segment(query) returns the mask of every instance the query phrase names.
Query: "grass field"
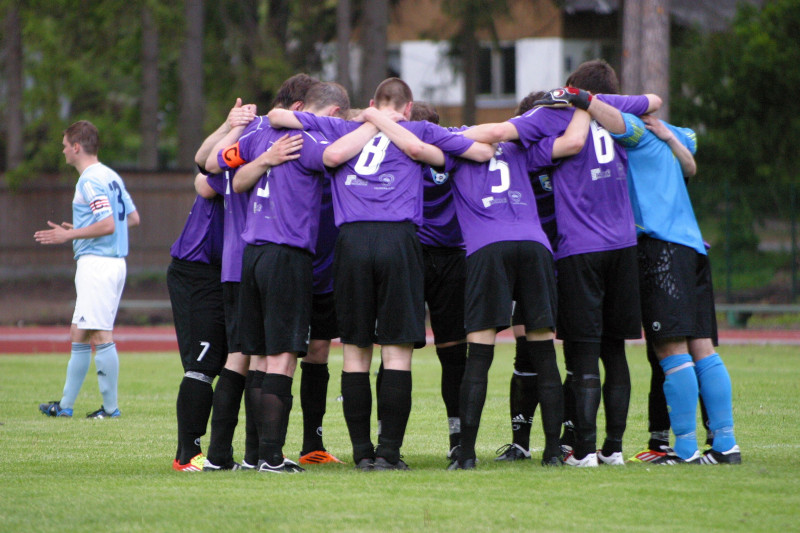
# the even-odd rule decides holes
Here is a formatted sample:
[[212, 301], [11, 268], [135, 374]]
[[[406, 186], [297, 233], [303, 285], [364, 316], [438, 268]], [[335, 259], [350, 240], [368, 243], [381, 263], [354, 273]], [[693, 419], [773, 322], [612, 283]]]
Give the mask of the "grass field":
[[[123, 416], [120, 420], [52, 419], [38, 414], [37, 403], [59, 398], [67, 360], [65, 356], [1, 356], [0, 364], [0, 531], [15, 531], [514, 531], [796, 531], [800, 522], [800, 359], [797, 347], [727, 346], [721, 350], [733, 380], [736, 430], [743, 457], [742, 466], [664, 467], [637, 465], [591, 469], [544, 469], [538, 463], [542, 441], [538, 412], [532, 437], [534, 460], [519, 464], [496, 464], [492, 459], [496, 448], [510, 440], [507, 398], [514, 347], [499, 346], [490, 377], [490, 388], [478, 442], [479, 465], [475, 471], [446, 472], [447, 424], [438, 390], [439, 364], [431, 347], [414, 354], [414, 403], [403, 452], [412, 472], [358, 473], [349, 465], [315, 466], [302, 475], [278, 476], [248, 472], [180, 473], [170, 470], [175, 448], [174, 404], [181, 375], [178, 354], [121, 354], [120, 402]], [[649, 371], [641, 345], [628, 347], [634, 388], [625, 447], [627, 457], [646, 443], [646, 400]], [[350, 459], [349, 443], [338, 397], [341, 351], [333, 351], [324, 441], [328, 449], [343, 459]], [[76, 414], [92, 411], [101, 403], [95, 378], [89, 375], [75, 407]], [[285, 452], [295, 459], [301, 443], [301, 418], [296, 398]], [[241, 459], [243, 436], [237, 432], [236, 459]]]

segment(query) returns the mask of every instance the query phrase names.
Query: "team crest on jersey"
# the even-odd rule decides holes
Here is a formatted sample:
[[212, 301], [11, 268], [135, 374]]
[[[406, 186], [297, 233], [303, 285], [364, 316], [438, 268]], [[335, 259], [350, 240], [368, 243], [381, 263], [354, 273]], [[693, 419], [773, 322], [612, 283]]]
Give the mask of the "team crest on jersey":
[[430, 170], [431, 171], [432, 181], [437, 185], [441, 185], [445, 183], [449, 178], [449, 173], [446, 172], [442, 173], [436, 172], [432, 167]]
[[516, 204], [520, 204], [522, 199], [522, 193], [518, 191], [510, 191], [509, 190], [508, 195], [511, 201], [511, 203]]
[[544, 191], [551, 192], [553, 191], [552, 182], [550, 176], [547, 174], [543, 174], [538, 177], [541, 186]]
[[378, 181], [385, 187], [391, 187], [395, 180], [395, 177], [391, 174], [383, 174], [379, 176]]

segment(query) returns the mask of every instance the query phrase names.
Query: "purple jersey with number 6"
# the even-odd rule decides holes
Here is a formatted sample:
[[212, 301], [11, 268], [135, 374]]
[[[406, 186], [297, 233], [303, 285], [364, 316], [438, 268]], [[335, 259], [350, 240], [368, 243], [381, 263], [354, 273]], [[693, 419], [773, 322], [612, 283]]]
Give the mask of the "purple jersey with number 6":
[[[574, 156], [564, 159], [553, 171], [552, 179], [557, 223], [557, 246], [556, 259], [578, 254], [625, 248], [636, 244], [636, 234], [626, 181], [627, 167], [627, 157], [624, 149], [614, 142], [610, 134], [596, 122], [592, 120], [589, 137], [582, 150]], [[510, 120], [517, 130], [521, 141], [527, 148], [545, 137], [561, 135], [568, 125], [574, 112], [574, 108], [555, 108], [539, 107]], [[639, 115], [646, 112], [649, 104], [646, 96], [599, 95], [595, 97], [625, 112]]]
[[[360, 154], [335, 169], [332, 189], [336, 226], [351, 222], [376, 221], [396, 222], [411, 221], [418, 226], [422, 224], [422, 207], [423, 185], [421, 165], [408, 157], [383, 134], [379, 133], [364, 147]], [[447, 154], [460, 155], [472, 145], [474, 141], [452, 134], [445, 129], [428, 122], [399, 122], [424, 142], [435, 145]], [[362, 124], [331, 117], [318, 117], [309, 113], [295, 112], [295, 116], [299, 119], [305, 129], [318, 130], [332, 142], [358, 128]]]

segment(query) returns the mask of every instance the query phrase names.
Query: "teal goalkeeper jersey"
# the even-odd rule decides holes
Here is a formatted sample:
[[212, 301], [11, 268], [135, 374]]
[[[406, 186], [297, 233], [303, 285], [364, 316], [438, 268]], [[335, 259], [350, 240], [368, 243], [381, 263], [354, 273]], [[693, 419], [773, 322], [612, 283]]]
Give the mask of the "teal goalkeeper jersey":
[[[704, 255], [706, 251], [693, 209], [680, 163], [668, 145], [645, 127], [644, 122], [637, 116], [623, 112], [627, 132], [612, 136], [627, 149], [628, 157], [627, 183], [638, 236], [644, 235], [689, 247]], [[696, 135], [692, 129], [678, 127], [665, 123], [679, 141], [694, 154], [696, 150]]]
[[75, 260], [84, 255], [95, 255], [109, 257], [126, 257], [128, 253], [128, 236], [127, 215], [136, 209], [121, 177], [114, 171], [100, 162], [86, 168], [79, 178], [72, 204], [74, 228], [83, 228], [110, 216], [114, 216], [115, 230], [112, 234], [96, 238], [72, 240]]

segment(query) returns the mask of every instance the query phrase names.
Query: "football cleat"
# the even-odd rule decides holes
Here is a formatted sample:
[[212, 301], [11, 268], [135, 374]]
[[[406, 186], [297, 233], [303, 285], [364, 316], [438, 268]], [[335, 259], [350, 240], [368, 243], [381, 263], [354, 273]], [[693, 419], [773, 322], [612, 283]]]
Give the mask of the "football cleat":
[[359, 471], [374, 471], [375, 462], [374, 458], [368, 457], [362, 459], [356, 464], [354, 468]]
[[93, 419], [118, 418], [122, 415], [118, 408], [110, 413], [106, 411], [102, 405], [98, 410], [86, 414], [86, 418]]
[[646, 448], [628, 459], [628, 462], [652, 462], [674, 452], [669, 446], [661, 445], [657, 450]]
[[52, 401], [54, 402], [44, 403], [39, 405], [40, 412], [48, 416], [53, 417], [73, 417], [73, 408], [61, 408], [60, 401]]
[[398, 459], [397, 463], [392, 463], [382, 457], [377, 457], [374, 462], [374, 470], [378, 471], [395, 470], [411, 470], [408, 466], [402, 459]]
[[650, 463], [660, 465], [667, 465], [690, 464], [697, 465], [701, 464], [702, 455], [696, 450], [691, 457], [687, 459], [683, 459], [673, 452], [669, 453], [665, 453], [665, 455], [655, 460], [650, 461]]
[[228, 470], [234, 471], [242, 469], [242, 466], [238, 463], [232, 460], [228, 463], [223, 465], [217, 465], [213, 463], [206, 458], [204, 462], [202, 470], [205, 472], [213, 471], [217, 471]]
[[271, 466], [265, 461], [259, 461], [258, 473], [264, 473], [289, 474], [305, 472], [305, 470], [296, 463], [284, 457], [283, 464], [276, 466]]
[[173, 461], [173, 469], [177, 471], [188, 472], [198, 472], [203, 470], [203, 467], [206, 460], [205, 456], [201, 453], [193, 457], [188, 463], [184, 464], [180, 464], [178, 460]]
[[468, 458], [466, 459], [460, 459], [455, 461], [449, 466], [448, 466], [447, 470], [471, 470], [475, 469], [476, 465], [476, 458]]
[[496, 451], [497, 456], [494, 461], [513, 461], [531, 459], [531, 453], [515, 443], [510, 443], [500, 447]]
[[587, 454], [584, 458], [580, 459], [575, 458], [573, 451], [564, 459], [564, 464], [567, 465], [577, 467], [598, 467], [597, 453], [591, 453]]
[[625, 463], [623, 457], [622, 452], [614, 452], [607, 456], [602, 453], [602, 450], [598, 450], [597, 453], [598, 464], [603, 464], [615, 466], [622, 465], [624, 466]]
[[739, 445], [734, 445], [731, 449], [725, 452], [721, 452], [711, 449], [704, 453], [700, 460], [701, 464], [711, 465], [722, 464], [741, 464], [741, 457]]
[[245, 460], [243, 460], [240, 466], [241, 471], [242, 470], [256, 470], [258, 466], [249, 463]]
[[305, 454], [301, 454], [299, 461], [300, 464], [321, 464], [338, 463], [343, 464], [343, 462], [325, 450], [317, 450]]

